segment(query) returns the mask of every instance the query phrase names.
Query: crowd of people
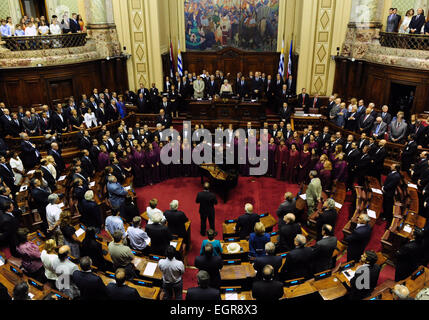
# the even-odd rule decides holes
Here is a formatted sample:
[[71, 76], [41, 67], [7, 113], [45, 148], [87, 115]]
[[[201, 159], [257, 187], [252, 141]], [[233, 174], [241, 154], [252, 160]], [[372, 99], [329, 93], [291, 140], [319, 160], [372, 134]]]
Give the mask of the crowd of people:
[[420, 8], [417, 9], [416, 13], [414, 9], [408, 9], [403, 18], [398, 13], [398, 8], [389, 8], [389, 14], [387, 19], [386, 28], [386, 32], [418, 35], [419, 34], [429, 35], [429, 19], [426, 19], [424, 9]]
[[[10, 113], [4, 103], [0, 103], [2, 131], [21, 139], [21, 154], [0, 140], [0, 210], [0, 242], [9, 247], [12, 255], [23, 258], [22, 267], [26, 274], [42, 282], [50, 282], [54, 289], [58, 266], [72, 275], [74, 286], [65, 293], [71, 297], [91, 298], [134, 299], [139, 295], [123, 283], [135, 276], [132, 250], [166, 256], [158, 263], [163, 275], [164, 299], [181, 299], [184, 264], [170, 243], [173, 234], [186, 238], [186, 214], [180, 211], [178, 201], [172, 200], [169, 212], [158, 210], [156, 199], [151, 200], [147, 209], [149, 222], [143, 230], [137, 205], [122, 185], [125, 180], [132, 177], [134, 187], [149, 185], [171, 178], [200, 175], [198, 165], [163, 165], [159, 159], [163, 144], [163, 130], [173, 126], [172, 119], [183, 106], [183, 100], [175, 100], [176, 85], [180, 90], [184, 83], [194, 83], [184, 97], [212, 97], [220, 93], [219, 83], [228, 84], [220, 71], [213, 75], [206, 72], [198, 76], [186, 72], [186, 78], [166, 79], [162, 96], [155, 85], [149, 91], [142, 84], [137, 92], [127, 91], [121, 96], [106, 89], [100, 94], [96, 88], [89, 98], [84, 94], [78, 104], [72, 97], [66, 106], [58, 104], [54, 111], [45, 105], [39, 114], [33, 109]], [[338, 181], [351, 189], [355, 182], [363, 185], [365, 176], [372, 175], [381, 181], [386, 155], [386, 138], [396, 143], [406, 143], [400, 159], [401, 165], [393, 164], [382, 187], [384, 218], [390, 222], [397, 188], [404, 184], [400, 171], [408, 172], [422, 192], [422, 215], [428, 214], [429, 160], [427, 151], [419, 153], [419, 147], [427, 147], [428, 129], [415, 118], [407, 125], [401, 112], [393, 118], [385, 105], [378, 113], [371, 102], [367, 107], [363, 100], [352, 99], [349, 107], [333, 95], [328, 106], [329, 119], [338, 126], [361, 134], [358, 141], [353, 135], [343, 136], [342, 131], [332, 132], [327, 125], [321, 132], [310, 125], [301, 132], [293, 131], [289, 120], [293, 112], [286, 101], [293, 96], [293, 78], [273, 80], [257, 72], [246, 79], [239, 74], [234, 85], [234, 93], [244, 97], [263, 97], [279, 108], [280, 121], [271, 125], [264, 123], [261, 130], [267, 133], [268, 169], [267, 176], [309, 186], [305, 195], [310, 215], [322, 200], [322, 190], [329, 194]], [[330, 199], [324, 203], [317, 225], [317, 244], [306, 248], [308, 240], [301, 232], [302, 221], [293, 196], [288, 192], [277, 213], [279, 220], [279, 243], [273, 244], [250, 203], [245, 206], [245, 214], [238, 219], [236, 230], [242, 240], [249, 239], [250, 255], [258, 272], [253, 288], [253, 296], [258, 299], [279, 299], [283, 294], [281, 280], [312, 277], [316, 272], [331, 268], [333, 262], [330, 258], [337, 242], [334, 233], [337, 216], [334, 202]], [[206, 232], [202, 225], [201, 233], [208, 236], [201, 248], [201, 257], [197, 257], [195, 265], [200, 271], [198, 275], [199, 287], [188, 291], [187, 299], [203, 298], [219, 299], [219, 290], [222, 248], [218, 242], [210, 214], [204, 214], [209, 220], [211, 229]], [[61, 209], [61, 195], [56, 194], [57, 182], [66, 169], [61, 149], [61, 134], [78, 131], [78, 145], [82, 153], [72, 161], [67, 179], [71, 183], [72, 197], [77, 202], [82, 222], [88, 227], [84, 243], [79, 243], [70, 225], [71, 213]], [[15, 198], [25, 176], [36, 167], [30, 185], [30, 209], [37, 209], [43, 221], [43, 229], [50, 237], [41, 253], [33, 243], [27, 240], [28, 231], [20, 227], [21, 208], [16, 205]], [[365, 250], [371, 236], [368, 215], [361, 215], [357, 229], [344, 241], [348, 243], [348, 260], [361, 261], [374, 269], [373, 273], [377, 280], [379, 271], [375, 252]], [[90, 266], [95, 264], [101, 271], [108, 268], [96, 236], [103, 228], [115, 240], [109, 244], [117, 284], [103, 287], [95, 274], [91, 274]], [[146, 123], [138, 122], [132, 127], [123, 119], [126, 115], [125, 103], [132, 103], [143, 113], [156, 112], [156, 131], [151, 131]], [[113, 214], [103, 221], [100, 207], [94, 200], [94, 194], [89, 187], [97, 172], [104, 172], [101, 183]], [[188, 137], [184, 133], [171, 142], [179, 151], [192, 150], [197, 145], [190, 137], [204, 125], [195, 125]], [[312, 100], [304, 90], [298, 97], [298, 107], [310, 108], [320, 105], [317, 96]], [[43, 156], [30, 137], [45, 135], [47, 156]], [[239, 138], [232, 125], [226, 124], [229, 135], [226, 142], [237, 147]], [[259, 139], [250, 121], [245, 131], [247, 142]], [[241, 175], [249, 176], [250, 161], [237, 167]], [[402, 278], [415, 270], [411, 262], [404, 262], [407, 268], [401, 268]], [[416, 235], [419, 251], [427, 245], [426, 233], [420, 237]], [[352, 291], [349, 296], [359, 300], [372, 292]], [[275, 253], [288, 251], [284, 269]], [[117, 119], [120, 123], [113, 133], [108, 130], [106, 125]], [[210, 187], [206, 185], [203, 198], [197, 201], [203, 209]], [[80, 269], [68, 259], [69, 255], [80, 259]], [[99, 134], [91, 136], [88, 128], [101, 127]], [[124, 221], [131, 225], [125, 233]], [[224, 124], [219, 124], [218, 130], [224, 129]], [[210, 207], [216, 203], [210, 198]], [[94, 282], [85, 281], [90, 276]], [[405, 291], [399, 287], [398, 294]]]
[[57, 15], [53, 15], [50, 22], [43, 15], [39, 18], [24, 16], [21, 18], [19, 22], [14, 22], [11, 17], [8, 17], [0, 20], [0, 33], [2, 37], [38, 36], [51, 35], [56, 35], [72, 33], [78, 33], [85, 32], [85, 25], [80, 15], [73, 13], [71, 17], [69, 17], [67, 11], [60, 20]]

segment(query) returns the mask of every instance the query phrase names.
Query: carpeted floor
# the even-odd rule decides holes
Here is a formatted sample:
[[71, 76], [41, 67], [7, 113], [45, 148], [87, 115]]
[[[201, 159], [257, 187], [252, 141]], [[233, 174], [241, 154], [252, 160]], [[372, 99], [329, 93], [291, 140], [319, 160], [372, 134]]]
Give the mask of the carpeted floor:
[[[199, 253], [201, 243], [204, 238], [199, 234], [200, 229], [199, 206], [195, 203], [196, 195], [202, 189], [199, 178], [177, 178], [155, 185], [137, 189], [138, 205], [141, 212], [145, 211], [149, 201], [153, 198], [157, 198], [159, 202], [158, 208], [163, 211], [168, 210], [170, 201], [174, 199], [179, 200], [179, 210], [183, 210], [191, 221], [191, 248], [188, 254], [187, 261], [188, 267], [184, 277], [184, 289], [195, 286], [197, 270], [193, 266], [195, 258]], [[219, 203], [216, 207], [216, 229], [219, 234], [217, 238], [222, 239], [222, 224], [225, 220], [235, 218], [244, 213], [244, 204], [253, 203], [255, 212], [260, 213], [270, 212], [275, 218], [277, 208], [282, 201], [284, 193], [289, 191], [296, 195], [300, 187], [265, 177], [252, 178], [240, 177], [238, 185], [230, 194], [228, 203], [224, 204], [218, 196]], [[342, 229], [349, 220], [351, 201], [351, 194], [348, 194], [344, 206], [340, 212], [335, 230], [336, 235], [339, 240], [343, 239]], [[385, 222], [379, 221], [374, 228], [371, 240], [367, 249], [381, 251], [381, 246], [380, 240], [385, 231]], [[384, 268], [380, 277], [380, 282], [394, 277], [394, 268]]]

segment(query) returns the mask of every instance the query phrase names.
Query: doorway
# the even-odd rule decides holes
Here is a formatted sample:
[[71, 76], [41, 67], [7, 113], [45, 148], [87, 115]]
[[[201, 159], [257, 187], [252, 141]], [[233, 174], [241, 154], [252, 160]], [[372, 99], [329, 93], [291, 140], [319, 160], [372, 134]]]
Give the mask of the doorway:
[[414, 104], [414, 98], [416, 90], [416, 86], [400, 84], [401, 83], [391, 83], [390, 105], [389, 110], [393, 117], [400, 111], [404, 111], [406, 119], [410, 119], [411, 114]]
[[47, 0], [20, 0], [21, 11], [22, 15], [25, 15], [29, 17], [39, 18], [44, 15], [47, 20], [49, 19], [47, 10], [46, 1]]

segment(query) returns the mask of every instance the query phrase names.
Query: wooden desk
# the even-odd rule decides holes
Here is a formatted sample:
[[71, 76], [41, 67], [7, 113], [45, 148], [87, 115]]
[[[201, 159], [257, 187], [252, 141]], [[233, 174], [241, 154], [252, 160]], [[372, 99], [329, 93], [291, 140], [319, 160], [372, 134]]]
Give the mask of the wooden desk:
[[314, 293], [317, 291], [311, 284], [309, 281], [306, 282], [296, 286], [288, 287], [284, 287], [284, 295], [282, 299], [291, 299], [300, 297]]
[[[255, 300], [252, 296], [252, 295], [251, 291], [240, 291], [242, 292], [237, 292], [237, 295], [238, 297], [236, 301], [244, 301]], [[221, 295], [221, 300], [233, 301], [230, 299], [226, 299], [227, 294], [223, 293]]]
[[[145, 299], [153, 300], [157, 300], [159, 299], [160, 291], [160, 287], [149, 287], [136, 285], [130, 281], [126, 281], [125, 284], [128, 286], [136, 289], [141, 297]], [[103, 282], [106, 286], [110, 283], [115, 282], [115, 279], [109, 277], [103, 274], [99, 273], [96, 274], [101, 278]]]
[[[260, 222], [263, 223], [266, 229], [266, 232], [271, 232], [273, 228], [277, 223], [277, 221], [271, 214], [267, 214], [269, 215], [260, 218]], [[236, 223], [230, 223], [224, 222], [222, 226], [223, 228], [223, 234], [224, 238], [233, 237], [238, 233], [235, 231]]]
[[[158, 266], [158, 261], [147, 259], [149, 258], [141, 257], [136, 257], [133, 261], [133, 263], [135, 267], [139, 272], [140, 278], [145, 279], [147, 279], [154, 282], [154, 283], [158, 284], [162, 282], [162, 273]], [[149, 262], [155, 263], [157, 266], [155, 270], [154, 275], [150, 276], [143, 275], [146, 267]]]
[[239, 265], [224, 265], [220, 272], [222, 282], [231, 281], [236, 281], [245, 280], [250, 278], [254, 278], [256, 276], [256, 272], [251, 264], [247, 262], [244, 262]]
[[[243, 255], [247, 256], [249, 253], [249, 242], [246, 240], [240, 240], [242, 241], [232, 242], [227, 242], [221, 241], [222, 251], [222, 256], [226, 259], [235, 259], [230, 256], [239, 256]], [[230, 243], [238, 243], [242, 249], [243, 250], [238, 253], [230, 253], [227, 248]]]
[[338, 278], [334, 275], [327, 278], [316, 281], [311, 279], [311, 284], [319, 293], [322, 298], [326, 301], [334, 300], [342, 297], [347, 294], [347, 290]]

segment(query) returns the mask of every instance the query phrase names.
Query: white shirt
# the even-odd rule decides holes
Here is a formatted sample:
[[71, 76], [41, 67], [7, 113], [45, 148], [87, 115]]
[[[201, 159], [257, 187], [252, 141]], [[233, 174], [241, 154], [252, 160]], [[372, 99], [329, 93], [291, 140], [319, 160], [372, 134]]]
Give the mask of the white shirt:
[[55, 179], [57, 178], [57, 174], [56, 169], [53, 164], [49, 163], [47, 166], [47, 167], [49, 170], [51, 174], [54, 178]]
[[59, 24], [51, 24], [50, 27], [50, 31], [52, 35], [58, 35], [62, 33], [61, 28]]
[[161, 223], [164, 223], [166, 219], [164, 216], [162, 211], [158, 209], [157, 208], [153, 209], [149, 206], [150, 207], [147, 207], [146, 211], [148, 215], [149, 219], [148, 224], [153, 224], [152, 218], [155, 213], [155, 212], [159, 212], [162, 216], [162, 220]]
[[60, 218], [60, 215], [62, 211], [58, 204], [48, 204], [46, 208], [46, 216], [48, 223], [49, 227], [51, 227], [55, 225]]
[[55, 280], [57, 279], [56, 268], [60, 262], [58, 256], [55, 254], [48, 254], [44, 249], [41, 254], [41, 260], [44, 266], [45, 270], [45, 276], [50, 280]]
[[94, 112], [91, 113], [87, 112], [84, 116], [84, 121], [87, 128], [90, 128], [94, 126], [97, 126], [97, 119]]
[[50, 30], [48, 26], [44, 25], [46, 26], [39, 26], [39, 28], [38, 29], [41, 35], [47, 35], [49, 34], [49, 30]]
[[[23, 171], [24, 169], [23, 164], [20, 158], [18, 156], [18, 160], [11, 158], [9, 163], [12, 169], [16, 169], [20, 171]], [[20, 185], [22, 179], [22, 175], [21, 174], [14, 171], [13, 171], [15, 179], [15, 185]]]
[[138, 250], [142, 250], [145, 249], [150, 241], [150, 239], [145, 231], [140, 228], [136, 228], [132, 226], [130, 226], [127, 230], [127, 234], [130, 241], [130, 246]]
[[25, 30], [25, 35], [28, 36], [37, 36], [37, 30], [35, 26], [34, 28], [34, 24], [33, 26], [29, 27], [28, 26]]

